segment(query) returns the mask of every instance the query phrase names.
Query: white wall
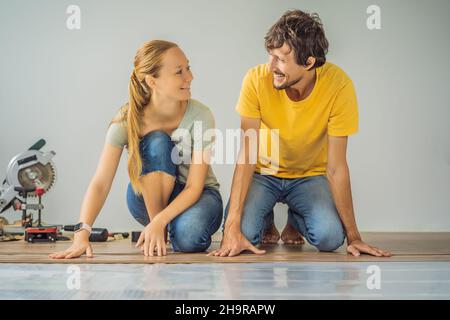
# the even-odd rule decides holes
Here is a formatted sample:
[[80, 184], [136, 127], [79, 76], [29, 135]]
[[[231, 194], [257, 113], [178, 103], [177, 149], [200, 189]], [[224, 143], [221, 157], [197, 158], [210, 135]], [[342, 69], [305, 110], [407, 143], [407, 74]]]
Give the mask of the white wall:
[[[286, 9], [297, 8], [320, 13], [330, 44], [329, 60], [339, 65], [351, 76], [356, 86], [360, 109], [360, 133], [350, 139], [348, 156], [351, 173], [354, 203], [359, 226], [362, 231], [450, 231], [450, 131], [449, 126], [450, 42], [448, 37], [450, 1], [361, 1], [321, 1], [239, 0], [217, 1], [198, 0], [144, 1], [62, 1], [58, 0], [14, 1], [0, 0], [0, 179], [5, 175], [8, 162], [15, 154], [24, 151], [41, 136], [47, 140], [46, 150], [55, 150], [58, 179], [56, 186], [44, 199], [45, 209], [44, 218], [48, 223], [76, 223], [84, 192], [95, 170], [108, 123], [118, 107], [127, 100], [127, 87], [136, 48], [144, 41], [157, 38], [176, 41], [190, 58], [194, 74], [193, 96], [210, 106], [216, 117], [217, 127], [222, 129], [239, 127], [239, 119], [234, 110], [243, 76], [248, 68], [266, 61], [263, 38], [267, 30]], [[128, 181], [124, 156], [109, 197], [96, 224], [118, 230], [136, 229], [140, 226], [132, 219], [126, 207], [125, 192]], [[217, 164], [214, 168], [222, 187], [224, 202], [228, 200], [233, 166]], [[66, 27], [66, 9], [71, 3], [81, 7], [81, 30], [70, 31]], [[372, 4], [380, 5], [382, 29], [368, 31], [366, 8]], [[276, 224], [282, 227], [286, 218], [286, 207], [277, 205]], [[19, 212], [8, 212], [5, 216], [11, 220], [20, 218]]]

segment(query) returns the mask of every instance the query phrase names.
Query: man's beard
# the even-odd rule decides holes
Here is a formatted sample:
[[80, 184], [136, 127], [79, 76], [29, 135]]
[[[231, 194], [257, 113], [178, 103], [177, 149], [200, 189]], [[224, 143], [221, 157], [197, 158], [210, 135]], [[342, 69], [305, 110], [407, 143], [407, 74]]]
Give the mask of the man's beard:
[[273, 87], [278, 90], [283, 90], [288, 88], [298, 83], [301, 79], [301, 77], [297, 79], [290, 82], [284, 84], [280, 86], [276, 86], [274, 82], [273, 84]]

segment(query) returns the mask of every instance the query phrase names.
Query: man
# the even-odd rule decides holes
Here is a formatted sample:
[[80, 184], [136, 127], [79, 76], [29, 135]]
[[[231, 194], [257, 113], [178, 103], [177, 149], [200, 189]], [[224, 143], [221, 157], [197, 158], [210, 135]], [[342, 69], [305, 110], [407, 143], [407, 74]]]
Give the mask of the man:
[[[346, 160], [347, 136], [358, 132], [358, 115], [356, 95], [352, 81], [339, 67], [326, 61], [328, 43], [319, 17], [295, 9], [285, 13], [270, 29], [265, 38], [266, 48], [270, 56], [268, 64], [253, 67], [245, 76], [236, 110], [241, 115], [241, 128], [244, 133], [253, 130], [258, 132], [259, 157], [256, 164], [250, 161], [251, 148], [247, 134], [243, 136], [239, 160], [234, 173], [230, 198], [225, 214], [224, 236], [220, 248], [209, 254], [217, 256], [236, 256], [246, 249], [260, 255], [266, 252], [255, 247], [265, 238], [266, 242], [277, 242], [280, 237], [273, 223], [273, 208], [278, 201], [288, 205], [288, 223], [282, 234], [283, 240], [288, 243], [302, 243], [302, 236], [320, 251], [333, 251], [338, 248], [347, 240], [347, 251], [355, 256], [365, 253], [377, 256], [391, 256], [389, 252], [363, 243], [355, 222], [350, 183], [350, 175]], [[271, 163], [261, 155], [261, 150], [272, 150], [271, 143], [278, 143], [279, 157]], [[278, 129], [278, 142], [269, 131]], [[273, 163], [277, 169], [273, 171]]]

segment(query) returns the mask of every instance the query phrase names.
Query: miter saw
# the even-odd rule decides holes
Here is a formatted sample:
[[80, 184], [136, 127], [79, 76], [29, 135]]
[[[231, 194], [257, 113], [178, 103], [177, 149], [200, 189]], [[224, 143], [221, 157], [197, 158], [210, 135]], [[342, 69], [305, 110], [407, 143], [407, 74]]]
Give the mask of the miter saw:
[[[10, 162], [7, 169], [7, 175], [0, 188], [0, 214], [12, 206], [14, 210], [22, 210], [22, 227], [25, 227], [25, 240], [30, 242], [41, 241], [56, 241], [57, 227], [43, 227], [41, 224], [41, 211], [43, 207], [41, 200], [42, 195], [49, 191], [55, 183], [56, 175], [55, 166], [51, 160], [55, 155], [55, 151], [43, 152], [39, 150], [47, 143], [42, 138], [26, 151], [15, 156]], [[37, 225], [33, 227], [33, 219], [32, 214], [28, 214], [27, 210], [33, 210], [38, 211], [39, 215]], [[36, 204], [27, 204], [28, 197], [38, 197], [40, 203]]]

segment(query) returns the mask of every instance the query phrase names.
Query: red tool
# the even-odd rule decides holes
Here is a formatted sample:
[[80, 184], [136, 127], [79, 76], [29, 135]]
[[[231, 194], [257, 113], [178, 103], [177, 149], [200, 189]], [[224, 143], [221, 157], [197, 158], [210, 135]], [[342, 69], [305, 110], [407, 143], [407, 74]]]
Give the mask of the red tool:
[[[51, 226], [42, 226], [41, 216], [41, 212], [43, 208], [42, 201], [42, 197], [45, 193], [45, 189], [40, 187], [27, 189], [25, 188], [16, 188], [16, 191], [20, 192], [25, 200], [25, 202], [15, 201], [15, 209], [21, 209], [23, 212], [22, 224], [26, 227], [25, 232], [25, 241], [30, 242], [55, 242], [57, 239], [57, 234], [58, 232], [57, 227]], [[33, 227], [32, 222], [32, 215], [27, 215], [27, 209], [38, 210], [38, 223], [36, 227]], [[38, 204], [27, 204], [27, 193], [34, 192], [38, 197]]]

